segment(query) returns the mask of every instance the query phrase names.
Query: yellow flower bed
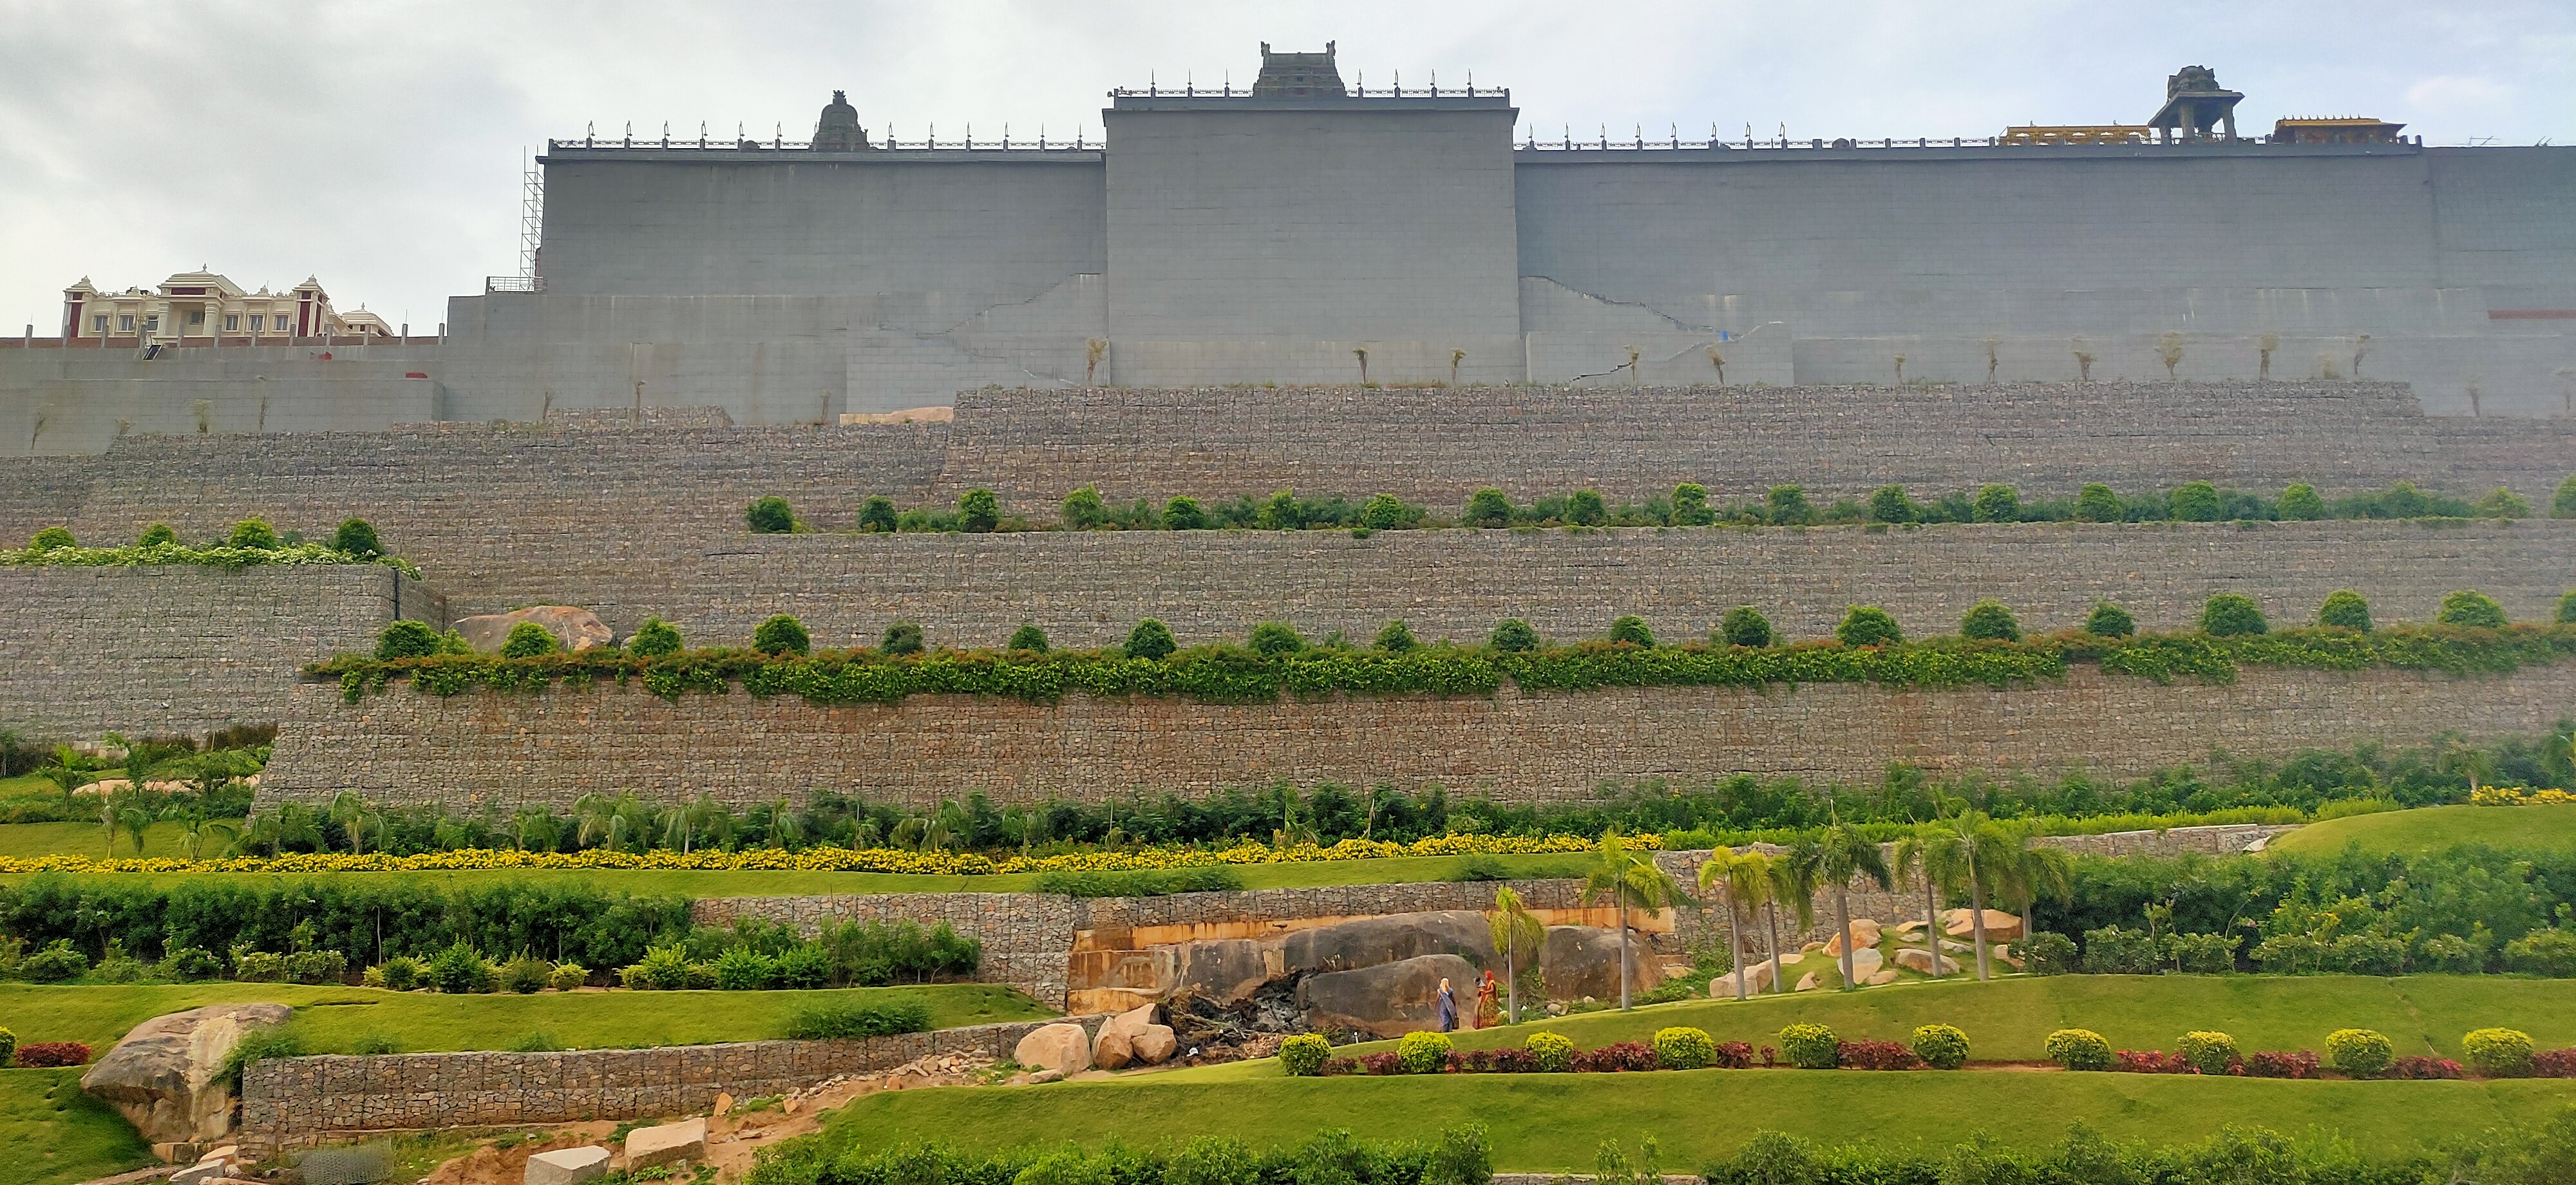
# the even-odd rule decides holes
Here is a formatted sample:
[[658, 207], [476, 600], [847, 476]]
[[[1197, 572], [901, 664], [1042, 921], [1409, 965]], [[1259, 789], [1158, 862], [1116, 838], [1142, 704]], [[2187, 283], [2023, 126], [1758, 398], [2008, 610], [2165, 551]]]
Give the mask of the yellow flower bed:
[[[1064, 871], [1130, 871], [1196, 866], [1310, 862], [1475, 854], [1568, 854], [1594, 851], [1598, 842], [1568, 834], [1543, 837], [1444, 835], [1406, 843], [1348, 839], [1327, 847], [1305, 844], [1277, 847], [1250, 841], [1222, 850], [1158, 848], [1030, 857], [875, 848], [810, 847], [803, 850], [696, 851], [686, 855], [661, 849], [640, 854], [592, 849], [573, 853], [473, 849], [400, 856], [382, 854], [292, 853], [279, 856], [189, 860], [165, 857], [100, 859], [72, 854], [31, 858], [0, 857], [0, 874], [24, 874], [52, 870], [80, 873], [265, 873], [270, 874], [537, 869], [760, 870], [872, 872], [933, 875], [985, 875]], [[1660, 848], [1659, 835], [1629, 836], [1631, 847]]]
[[2470, 800], [2471, 805], [2492, 806], [2514, 806], [2569, 803], [2576, 802], [2576, 795], [2562, 789], [2546, 789], [2534, 790], [2524, 787], [2507, 787], [2479, 786], [2473, 790]]

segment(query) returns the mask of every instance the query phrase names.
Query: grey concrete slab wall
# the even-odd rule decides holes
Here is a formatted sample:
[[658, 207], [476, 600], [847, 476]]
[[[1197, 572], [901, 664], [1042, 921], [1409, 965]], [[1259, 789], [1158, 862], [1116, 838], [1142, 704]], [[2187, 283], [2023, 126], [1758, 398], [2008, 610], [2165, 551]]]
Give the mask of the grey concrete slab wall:
[[276, 724], [303, 665], [343, 652], [372, 651], [378, 633], [397, 616], [445, 626], [445, 604], [431, 589], [379, 565], [258, 567], [233, 572], [184, 564], [131, 568], [0, 566], [0, 725], [33, 742], [92, 740], [111, 730], [133, 735], [200, 734], [235, 725]]
[[2576, 309], [2576, 217], [2570, 217], [2570, 202], [2576, 202], [2576, 150], [2560, 147], [2500, 147], [2476, 149], [2431, 149], [2426, 154], [2435, 215], [2434, 234], [2441, 282], [2446, 286], [2481, 286], [2503, 290], [2513, 308]]
[[436, 346], [343, 349], [339, 347], [193, 349], [147, 360], [132, 350], [13, 350], [0, 352], [0, 456], [85, 455], [102, 452], [115, 438], [132, 433], [366, 431], [435, 418], [439, 387], [424, 356], [435, 356]]

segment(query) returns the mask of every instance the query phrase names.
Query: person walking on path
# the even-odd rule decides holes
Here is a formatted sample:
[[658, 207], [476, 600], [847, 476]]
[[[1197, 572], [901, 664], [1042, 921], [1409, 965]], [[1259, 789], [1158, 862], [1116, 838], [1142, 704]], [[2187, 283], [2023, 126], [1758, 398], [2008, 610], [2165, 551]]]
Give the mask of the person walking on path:
[[1458, 1010], [1450, 979], [1444, 978], [1440, 982], [1437, 997], [1437, 1018], [1439, 1031], [1445, 1033], [1457, 1030]]
[[1480, 986], [1475, 1007], [1474, 1028], [1481, 1029], [1494, 1027], [1500, 1023], [1500, 1007], [1497, 995], [1497, 983], [1492, 971], [1485, 971]]

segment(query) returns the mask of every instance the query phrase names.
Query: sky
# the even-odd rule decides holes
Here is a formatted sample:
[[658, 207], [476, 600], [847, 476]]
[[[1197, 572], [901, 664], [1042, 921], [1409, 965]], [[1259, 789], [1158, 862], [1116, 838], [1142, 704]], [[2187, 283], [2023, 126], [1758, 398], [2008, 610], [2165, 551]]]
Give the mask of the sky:
[[1627, 132], [1818, 137], [1990, 136], [2010, 124], [2141, 122], [2161, 103], [2163, 79], [2183, 64], [2207, 65], [2244, 99], [2239, 127], [2265, 131], [2281, 115], [2367, 115], [2405, 123], [2429, 145], [2576, 143], [2576, 2], [2277, 0], [2224, 4], [1982, 0], [1778, 3], [1495, 0], [1465, 2], [966, 0], [742, 4], [206, 1], [128, 7], [52, 0], [0, 0], [0, 332], [58, 332], [61, 289], [84, 276], [103, 288], [143, 287], [202, 264], [256, 290], [319, 277], [337, 302], [433, 333], [451, 295], [479, 293], [484, 277], [517, 271], [523, 160], [553, 138], [635, 133], [808, 135], [831, 89], [845, 89], [871, 134], [960, 136], [1099, 135], [1104, 93], [1114, 86], [1249, 83], [1263, 42], [1297, 51], [1336, 41], [1346, 80], [1511, 88], [1524, 136]]

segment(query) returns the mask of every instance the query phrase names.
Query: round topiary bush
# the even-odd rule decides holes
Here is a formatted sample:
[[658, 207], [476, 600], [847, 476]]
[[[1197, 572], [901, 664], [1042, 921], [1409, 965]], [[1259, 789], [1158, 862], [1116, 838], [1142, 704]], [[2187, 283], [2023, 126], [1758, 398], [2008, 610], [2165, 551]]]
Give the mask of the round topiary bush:
[[1397, 1047], [1398, 1062], [1403, 1072], [1410, 1074], [1429, 1074], [1445, 1071], [1453, 1043], [1444, 1032], [1418, 1031], [1404, 1035]]
[[2174, 520], [2190, 522], [2216, 522], [2223, 512], [2223, 501], [2215, 486], [2206, 481], [2193, 481], [2185, 483], [2173, 491], [2168, 501], [2171, 516]]
[[1915, 506], [1903, 486], [1891, 484], [1877, 488], [1869, 497], [1868, 510], [1870, 521], [1889, 524], [1910, 523], [1917, 517]]
[[2017, 491], [2009, 485], [1989, 484], [1980, 488], [1972, 505], [1972, 518], [1978, 523], [2012, 523], [2021, 521], [2022, 510]]
[[1319, 1034], [1307, 1033], [1289, 1036], [1282, 1043], [1279, 1054], [1284, 1072], [1291, 1077], [1317, 1076], [1330, 1056], [1332, 1048], [1328, 1039]]
[[2232, 593], [2222, 593], [2210, 597], [2205, 604], [2200, 624], [2203, 632], [2211, 637], [2258, 635], [2268, 633], [2268, 625], [2258, 604], [2248, 596]]
[[1370, 497], [1363, 505], [1359, 524], [1372, 530], [1391, 530], [1403, 525], [1407, 517], [1405, 504], [1392, 494], [1380, 493]]
[[1509, 653], [1529, 652], [1539, 648], [1540, 641], [1534, 629], [1524, 621], [1513, 617], [1497, 624], [1490, 638], [1490, 645], [1494, 650]]
[[1195, 499], [1187, 496], [1177, 496], [1169, 500], [1161, 514], [1161, 522], [1164, 529], [1177, 531], [1206, 529], [1210, 525], [1205, 511]]
[[174, 530], [168, 524], [155, 522], [143, 530], [137, 541], [137, 546], [144, 547], [175, 545], [178, 541]]
[[1572, 1072], [1576, 1044], [1569, 1038], [1557, 1033], [1542, 1031], [1532, 1034], [1525, 1042], [1525, 1049], [1532, 1057], [1541, 1071], [1552, 1073]]
[[1599, 492], [1587, 489], [1576, 491], [1568, 497], [1565, 514], [1567, 522], [1581, 526], [1598, 526], [1607, 520], [1608, 512], [1604, 498]]
[[2320, 607], [2318, 619], [2320, 625], [2369, 632], [2374, 628], [2368, 604], [2364, 597], [2355, 590], [2339, 589], [2329, 594]]
[[925, 645], [925, 637], [922, 629], [918, 624], [906, 621], [897, 621], [890, 624], [881, 636], [880, 650], [887, 655], [906, 655], [923, 653]]
[[870, 496], [863, 501], [857, 517], [858, 528], [863, 532], [894, 533], [899, 527], [899, 515], [892, 501], [884, 496]]
[[1379, 631], [1374, 640], [1375, 648], [1393, 654], [1404, 653], [1417, 647], [1419, 642], [1404, 619], [1397, 619], [1389, 622]]
[[2278, 515], [2280, 519], [2290, 521], [2315, 521], [2325, 519], [2328, 509], [2312, 485], [2305, 483], [2294, 483], [2286, 487], [2278, 503]]
[[631, 654], [643, 657], [657, 657], [677, 653], [684, 649], [684, 639], [680, 632], [656, 615], [645, 619], [630, 639], [627, 648]]
[[1787, 1026], [1778, 1033], [1778, 1040], [1782, 1054], [1792, 1066], [1809, 1069], [1833, 1069], [1839, 1065], [1839, 1042], [1833, 1030], [1823, 1024], [1799, 1023]]
[[1040, 654], [1048, 653], [1050, 640], [1042, 629], [1030, 623], [1023, 623], [1011, 636], [1006, 646], [1007, 650], [1032, 652]]
[[2080, 489], [2074, 504], [2074, 517], [2079, 521], [2098, 523], [2115, 523], [2125, 520], [2125, 508], [2117, 495], [2107, 484], [2089, 482]]
[[332, 550], [363, 559], [377, 558], [383, 554], [379, 538], [372, 525], [363, 519], [352, 518], [343, 522], [335, 532], [331, 546]]
[[549, 985], [558, 991], [571, 991], [586, 985], [589, 977], [589, 971], [579, 964], [567, 962], [555, 965], [549, 977]]
[[1633, 615], [1624, 615], [1613, 621], [1609, 634], [1609, 640], [1615, 643], [1626, 643], [1651, 649], [1655, 643], [1651, 630], [1643, 618]]
[[1282, 657], [1303, 651], [1308, 645], [1300, 633], [1287, 623], [1274, 621], [1259, 623], [1253, 627], [1249, 637], [1250, 648], [1265, 657]]
[[1085, 485], [1067, 495], [1060, 506], [1060, 520], [1067, 529], [1086, 530], [1099, 526], [1106, 516], [1106, 505], [1096, 485]]
[[1483, 528], [1497, 528], [1509, 526], [1514, 516], [1514, 508], [1504, 493], [1497, 488], [1488, 487], [1475, 492], [1467, 502], [1461, 520], [1467, 526]]
[[1913, 1031], [1910, 1047], [1915, 1056], [1934, 1069], [1955, 1070], [1965, 1065], [1970, 1051], [1969, 1038], [1963, 1030], [1949, 1024], [1924, 1024]]
[[1658, 1067], [1663, 1069], [1684, 1070], [1706, 1068], [1715, 1060], [1715, 1042], [1710, 1034], [1700, 1028], [1676, 1026], [1657, 1030], [1652, 1039]]
[[2463, 1040], [2463, 1051], [2470, 1065], [2482, 1076], [2496, 1078], [2530, 1076], [2533, 1067], [2534, 1045], [2528, 1033], [2504, 1028], [2483, 1028], [2467, 1033]]
[[796, 525], [789, 501], [781, 497], [767, 496], [755, 500], [747, 507], [745, 515], [747, 526], [753, 533], [791, 533]]
[[41, 529], [31, 537], [28, 550], [36, 552], [45, 552], [57, 549], [77, 546], [75, 538], [66, 527], [54, 526]]
[[2507, 624], [2507, 618], [2500, 604], [2486, 594], [2473, 590], [2453, 591], [2444, 597], [2437, 615], [2437, 622], [2445, 625], [2503, 629]]
[[2083, 628], [2086, 633], [2101, 637], [2112, 638], [2133, 636], [2136, 632], [2135, 621], [2131, 614], [2121, 606], [2105, 601], [2096, 603], [2087, 618]]
[[1775, 637], [1771, 624], [1763, 614], [1750, 605], [1742, 605], [1729, 610], [1722, 619], [1717, 632], [1721, 640], [1727, 645], [1757, 648], [1771, 646]]
[[790, 653], [804, 655], [810, 652], [810, 639], [805, 629], [794, 616], [779, 614], [769, 618], [756, 627], [752, 641], [753, 649], [761, 653], [776, 656]]
[[1677, 526], [1706, 526], [1714, 523], [1715, 513], [1709, 505], [1706, 486], [1695, 482], [1682, 482], [1677, 484], [1672, 493], [1672, 523]]
[[2563, 592], [2557, 606], [2554, 621], [2559, 624], [2576, 623], [2576, 589]]
[[1000, 519], [1000, 507], [997, 495], [992, 490], [978, 487], [961, 494], [959, 500], [959, 523], [962, 530], [972, 533], [987, 533], [997, 530]]
[[2363, 1029], [2341, 1029], [2330, 1033], [2325, 1041], [2324, 1062], [2328, 1067], [2355, 1078], [2373, 1077], [2385, 1070], [2394, 1060], [2393, 1044], [2388, 1037], [2375, 1031]]
[[2180, 1040], [2179, 1053], [2199, 1074], [2214, 1076], [2228, 1075], [2241, 1061], [2240, 1052], [2232, 1036], [2224, 1032], [2208, 1031], [2193, 1031], [2185, 1034]]
[[1876, 606], [1851, 606], [1836, 629], [1836, 638], [1847, 646], [1877, 646], [1902, 642], [1901, 628], [1890, 613]]
[[1177, 651], [1177, 643], [1168, 627], [1158, 619], [1146, 618], [1139, 622], [1132, 630], [1122, 649], [1125, 656], [1132, 659], [1161, 659]]
[[13, 1067], [18, 1040], [14, 1032], [6, 1028], [0, 1028], [0, 1068]]
[[413, 620], [399, 620], [389, 624], [380, 634], [375, 656], [380, 660], [423, 658], [435, 655], [439, 649], [440, 635], [426, 623]]
[[2072, 1071], [2099, 1071], [2108, 1069], [2113, 1061], [2112, 1049], [2106, 1039], [2096, 1032], [2082, 1029], [2065, 1029], [2052, 1032], [2044, 1039], [2043, 1048], [2048, 1059], [2064, 1069]]
[[559, 654], [562, 648], [554, 634], [538, 623], [522, 621], [513, 626], [501, 648], [501, 655], [506, 658], [528, 658]]
[[1980, 600], [1962, 618], [1960, 633], [1961, 637], [1976, 640], [2020, 641], [2022, 637], [2022, 630], [2010, 609], [1999, 601], [1990, 598]]
[[1766, 495], [1766, 516], [1771, 525], [1807, 525], [1815, 520], [1815, 509], [1799, 485], [1779, 485], [1770, 488]]
[[280, 545], [280, 540], [273, 527], [264, 520], [255, 517], [242, 520], [235, 525], [227, 540], [227, 546], [238, 549], [257, 550], [276, 550]]

